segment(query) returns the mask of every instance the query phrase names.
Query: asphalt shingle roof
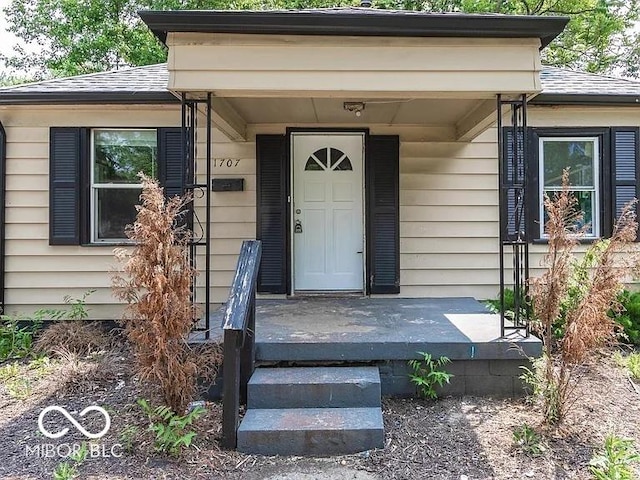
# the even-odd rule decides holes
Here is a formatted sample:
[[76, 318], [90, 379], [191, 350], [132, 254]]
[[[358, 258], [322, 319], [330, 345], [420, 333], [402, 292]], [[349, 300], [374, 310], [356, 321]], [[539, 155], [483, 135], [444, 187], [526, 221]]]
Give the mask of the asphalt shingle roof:
[[[166, 63], [50, 80], [33, 83], [0, 88], [0, 104], [25, 103], [63, 103], [74, 102], [78, 103], [135, 102], [173, 102], [178, 100], [167, 90], [168, 74]], [[632, 80], [572, 71], [555, 67], [543, 67], [541, 74], [543, 91], [533, 102], [542, 103], [556, 99], [565, 99], [560, 103], [571, 103], [571, 99], [586, 103], [591, 99], [596, 103], [607, 103], [607, 99], [612, 103], [640, 103], [640, 82]]]
[[62, 103], [75, 100], [86, 101], [90, 103], [103, 103], [107, 101], [121, 102], [170, 102], [178, 100], [167, 90], [168, 74], [166, 63], [152, 65], [55, 79], [38, 82], [0, 88], [0, 104], [33, 102], [46, 103], [48, 98], [55, 103]]
[[640, 82], [632, 80], [569, 70], [556, 67], [552, 67], [544, 66], [541, 75], [541, 80], [544, 94], [578, 94], [583, 95], [587, 94], [612, 95], [635, 95], [640, 96]]

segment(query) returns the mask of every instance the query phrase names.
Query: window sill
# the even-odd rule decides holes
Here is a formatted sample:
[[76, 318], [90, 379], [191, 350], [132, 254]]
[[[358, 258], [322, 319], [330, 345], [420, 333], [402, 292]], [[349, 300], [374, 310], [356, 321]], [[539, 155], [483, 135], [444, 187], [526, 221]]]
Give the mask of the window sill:
[[133, 242], [117, 241], [112, 242], [100, 242], [84, 243], [80, 245], [83, 247], [124, 247], [133, 246], [137, 245]]
[[[602, 239], [602, 237], [590, 237], [586, 238], [581, 238], [578, 240], [578, 244], [582, 244], [589, 245], [594, 243], [597, 241]], [[548, 239], [544, 238], [540, 238], [542, 239], [534, 239], [531, 243], [535, 245], [546, 245], [549, 243]]]

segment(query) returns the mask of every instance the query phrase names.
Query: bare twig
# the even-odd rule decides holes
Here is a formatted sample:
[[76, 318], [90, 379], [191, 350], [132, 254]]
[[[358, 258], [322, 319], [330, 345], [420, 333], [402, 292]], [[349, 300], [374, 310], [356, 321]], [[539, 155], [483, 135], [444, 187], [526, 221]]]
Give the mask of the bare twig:
[[627, 378], [633, 389], [639, 396], [640, 394], [640, 390], [633, 380], [629, 374], [627, 374]]

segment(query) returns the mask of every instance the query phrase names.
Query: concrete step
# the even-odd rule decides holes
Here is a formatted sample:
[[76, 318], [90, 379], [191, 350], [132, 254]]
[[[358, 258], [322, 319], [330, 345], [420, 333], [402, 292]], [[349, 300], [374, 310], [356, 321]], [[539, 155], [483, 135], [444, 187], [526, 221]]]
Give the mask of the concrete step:
[[248, 409], [238, 429], [238, 450], [246, 453], [268, 455], [290, 455], [321, 456], [354, 453], [384, 447], [384, 428], [381, 408], [314, 408], [292, 409]]
[[377, 367], [294, 367], [292, 368], [260, 368], [256, 369], [248, 384], [248, 408], [266, 409], [281, 408], [331, 408], [354, 407], [380, 407], [381, 394], [380, 375]]

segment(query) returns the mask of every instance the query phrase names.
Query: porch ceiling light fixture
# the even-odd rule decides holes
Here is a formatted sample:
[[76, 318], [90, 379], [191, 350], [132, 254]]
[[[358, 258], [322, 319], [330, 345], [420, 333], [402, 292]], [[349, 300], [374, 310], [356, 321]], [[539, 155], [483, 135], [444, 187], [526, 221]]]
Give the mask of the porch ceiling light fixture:
[[351, 112], [352, 112], [357, 116], [355, 117], [360, 117], [362, 114], [362, 112], [365, 108], [365, 103], [363, 102], [344, 102], [343, 105], [344, 110]]

